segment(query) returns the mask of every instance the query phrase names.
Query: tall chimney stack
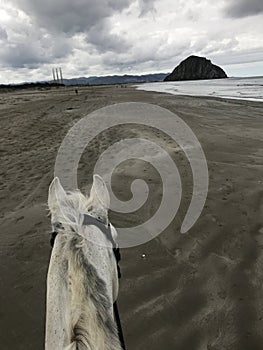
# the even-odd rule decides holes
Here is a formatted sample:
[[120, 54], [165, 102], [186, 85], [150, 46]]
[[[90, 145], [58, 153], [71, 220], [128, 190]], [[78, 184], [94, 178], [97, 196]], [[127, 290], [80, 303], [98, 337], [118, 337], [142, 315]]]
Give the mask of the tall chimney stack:
[[60, 76], [61, 84], [65, 83], [63, 81], [62, 68], [60, 66], [59, 70], [60, 72]]

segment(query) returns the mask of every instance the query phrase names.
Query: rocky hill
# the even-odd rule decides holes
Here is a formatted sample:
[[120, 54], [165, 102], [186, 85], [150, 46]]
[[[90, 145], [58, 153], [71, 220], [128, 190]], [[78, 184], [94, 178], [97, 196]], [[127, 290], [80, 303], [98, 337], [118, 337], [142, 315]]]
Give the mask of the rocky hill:
[[164, 81], [176, 81], [189, 80], [212, 79], [227, 78], [227, 76], [223, 69], [211, 63], [211, 61], [203, 57], [195, 56], [190, 56], [183, 61], [174, 69], [172, 73], [165, 77]]

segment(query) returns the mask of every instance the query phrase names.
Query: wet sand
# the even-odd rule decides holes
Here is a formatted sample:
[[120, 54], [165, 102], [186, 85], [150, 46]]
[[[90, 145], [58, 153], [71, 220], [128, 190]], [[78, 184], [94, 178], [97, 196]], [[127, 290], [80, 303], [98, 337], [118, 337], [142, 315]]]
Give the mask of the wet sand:
[[[119, 127], [99, 135], [89, 146], [82, 157], [79, 169], [79, 182], [81, 186], [90, 184], [94, 165], [99, 154], [115, 141], [125, 137], [143, 136], [162, 145], [175, 160], [183, 178], [183, 198], [178, 214], [166, 230], [154, 240], [142, 246], [122, 250], [122, 277], [119, 298], [119, 305], [128, 350], [150, 349], [155, 350], [258, 350], [263, 348], [263, 181], [262, 173], [263, 157], [263, 103], [224, 99], [179, 96], [150, 92], [138, 91], [131, 87], [101, 87], [81, 87], [77, 96], [73, 88], [64, 88], [47, 91], [23, 91], [0, 94], [0, 202], [0, 236], [0, 338], [1, 350], [35, 350], [44, 348], [45, 284], [50, 254], [49, 238], [50, 226], [46, 205], [48, 185], [52, 179], [57, 150], [70, 127], [83, 116], [99, 108], [115, 103], [136, 101], [156, 104], [178, 114], [192, 129], [202, 145], [209, 167], [209, 189], [207, 202], [200, 218], [188, 234], [180, 235], [180, 227], [191, 198], [192, 184], [191, 169], [183, 152], [178, 152], [167, 136], [149, 128], [133, 127]], [[161, 192], [160, 178], [152, 167], [139, 162], [131, 162], [123, 166], [113, 179], [113, 186], [121, 200], [130, 198], [129, 183], [136, 177], [144, 178], [150, 185], [150, 199], [142, 209], [130, 215], [111, 214], [112, 222], [121, 226], [142, 222], [154, 212], [159, 204]], [[147, 254], [143, 260], [141, 254]]]

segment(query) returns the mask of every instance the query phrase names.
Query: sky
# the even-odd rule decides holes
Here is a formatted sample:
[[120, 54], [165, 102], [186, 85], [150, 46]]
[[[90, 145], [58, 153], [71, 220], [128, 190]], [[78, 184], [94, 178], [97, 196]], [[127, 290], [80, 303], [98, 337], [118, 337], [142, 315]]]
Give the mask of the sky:
[[213, 63], [221, 66], [229, 76], [263, 76], [263, 0], [142, 0], [0, 0], [0, 83], [15, 83], [29, 81], [51, 80], [53, 68], [62, 67], [64, 77], [68, 78], [98, 75], [164, 73], [171, 72], [183, 59], [193, 54], [209, 58]]

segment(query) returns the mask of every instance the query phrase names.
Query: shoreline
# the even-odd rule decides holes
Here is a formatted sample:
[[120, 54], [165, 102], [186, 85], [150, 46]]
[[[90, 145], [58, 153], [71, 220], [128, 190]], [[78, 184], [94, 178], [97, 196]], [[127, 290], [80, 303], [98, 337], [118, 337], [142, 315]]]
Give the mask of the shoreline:
[[[202, 95], [198, 95], [180, 94], [176, 94], [170, 93], [166, 91], [157, 91], [149, 90], [137, 89], [137, 90], [145, 92], [157, 93], [175, 96], [175, 97], [179, 97], [184, 98], [184, 97], [189, 98], [211, 99], [212, 100], [220, 100], [232, 102], [235, 101], [245, 102], [249, 102], [261, 104], [263, 103], [263, 99], [261, 100], [253, 99], [249, 99], [233, 97], [224, 97], [216, 96]], [[258, 106], [262, 108], [262, 105]]]
[[[164, 92], [175, 95], [187, 95], [191, 96], [214, 97], [233, 99], [238, 99], [259, 102], [263, 102], [263, 77], [251, 77], [247, 78], [230, 78], [222, 79], [202, 80], [180, 81], [159, 82], [151, 83], [147, 83], [134, 85], [138, 90], [151, 91]], [[250, 84], [246, 83], [250, 80]]]

